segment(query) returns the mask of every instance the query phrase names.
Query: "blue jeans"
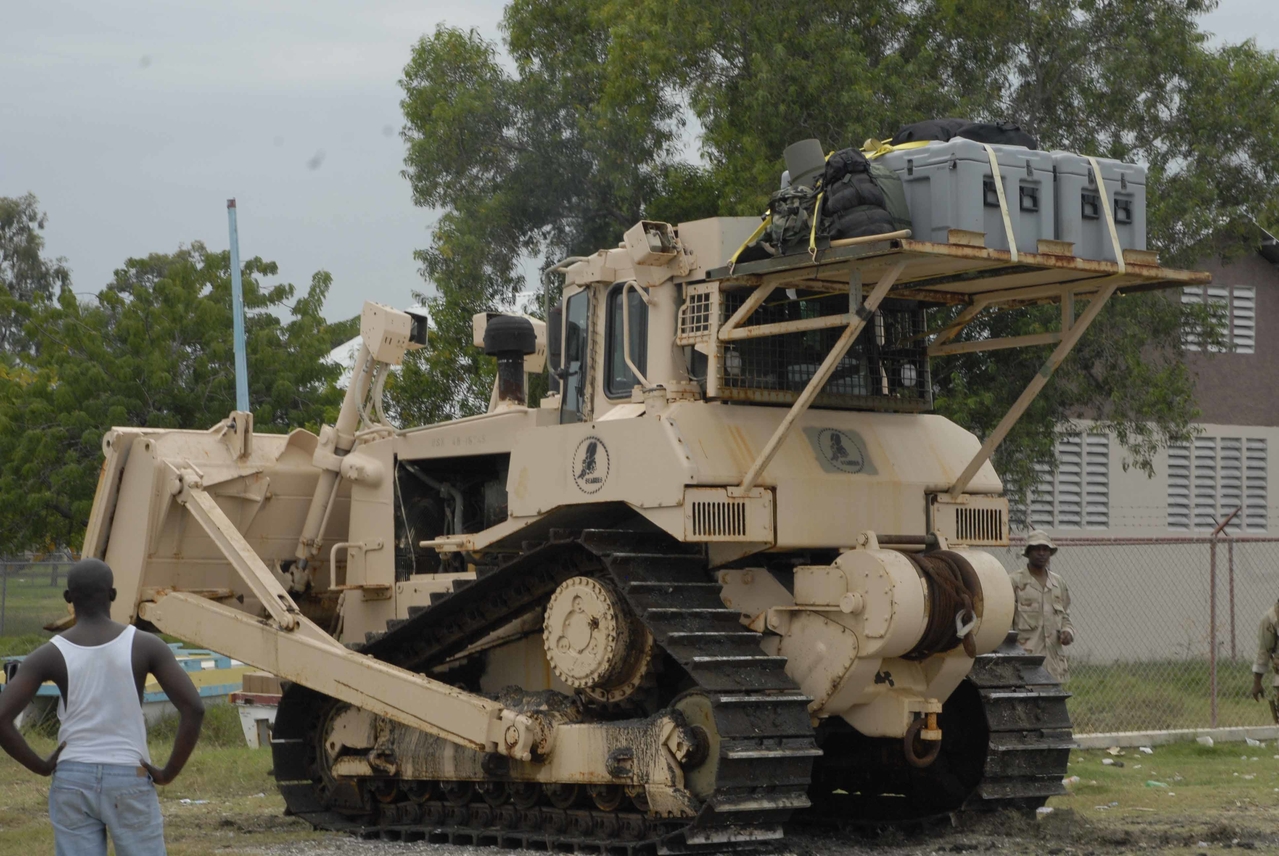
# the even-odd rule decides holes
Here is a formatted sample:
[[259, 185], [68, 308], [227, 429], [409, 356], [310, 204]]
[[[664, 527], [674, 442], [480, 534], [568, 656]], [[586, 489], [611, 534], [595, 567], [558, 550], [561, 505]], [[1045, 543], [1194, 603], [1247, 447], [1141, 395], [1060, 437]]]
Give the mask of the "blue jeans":
[[58, 762], [49, 791], [49, 813], [54, 832], [56, 856], [106, 856], [108, 830], [118, 856], [165, 856], [162, 817], [155, 787], [149, 775], [135, 766], [90, 764], [77, 762]]

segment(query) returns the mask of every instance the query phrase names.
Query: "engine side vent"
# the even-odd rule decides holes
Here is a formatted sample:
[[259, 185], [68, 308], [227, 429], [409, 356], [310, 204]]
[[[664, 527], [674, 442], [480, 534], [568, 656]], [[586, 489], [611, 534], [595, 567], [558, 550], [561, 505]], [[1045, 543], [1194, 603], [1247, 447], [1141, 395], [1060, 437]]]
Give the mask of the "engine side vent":
[[962, 542], [988, 542], [1001, 540], [1004, 526], [1003, 510], [996, 508], [957, 508], [956, 513], [956, 539]]
[[931, 527], [948, 540], [960, 544], [976, 546], [1003, 546], [1008, 544], [1008, 500], [1002, 497], [975, 495], [961, 496], [958, 501], [951, 501], [946, 495], [932, 495], [930, 499]]
[[725, 502], [693, 502], [691, 511], [692, 519], [692, 535], [702, 538], [744, 538], [746, 533], [746, 503], [740, 500], [732, 500]]
[[692, 542], [740, 542], [773, 543], [774, 539], [772, 490], [765, 488], [756, 488], [740, 496], [729, 496], [727, 488], [687, 487], [684, 499], [685, 540]]

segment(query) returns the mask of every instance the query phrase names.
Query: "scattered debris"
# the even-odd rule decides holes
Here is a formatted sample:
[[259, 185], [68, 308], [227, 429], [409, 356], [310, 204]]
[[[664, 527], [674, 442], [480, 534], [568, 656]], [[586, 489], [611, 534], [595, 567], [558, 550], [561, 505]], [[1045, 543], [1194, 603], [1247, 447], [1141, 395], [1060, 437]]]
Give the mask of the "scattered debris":
[[1196, 738], [1196, 742], [1200, 745], [1210, 748], [1214, 746], [1214, 742], [1212, 736], [1203, 735]]
[[184, 805], [202, 805], [209, 804], [210, 800], [193, 800], [189, 798], [183, 798], [177, 801]]
[[1153, 780], [1148, 780], [1144, 783], [1146, 787], [1155, 788], [1167, 788], [1170, 786], [1166, 783]]
[[1036, 809], [1036, 814], [1039, 816], [1044, 816], [1050, 814], [1054, 811], [1054, 808], [1049, 806], [1042, 806]]
[[1149, 755], [1153, 755], [1153, 749], [1148, 746], [1139, 747], [1139, 751], [1145, 754]]
[[1248, 746], [1258, 747], [1262, 747], [1265, 745], [1264, 742], [1254, 739], [1250, 737], [1246, 737], [1245, 741]]
[[1071, 776], [1063, 779], [1063, 785], [1069, 786], [1077, 784], [1081, 781], [1079, 776]]
[[1117, 746], [1113, 746], [1106, 750], [1110, 755], [1115, 756], [1121, 756], [1125, 754], [1121, 748]]

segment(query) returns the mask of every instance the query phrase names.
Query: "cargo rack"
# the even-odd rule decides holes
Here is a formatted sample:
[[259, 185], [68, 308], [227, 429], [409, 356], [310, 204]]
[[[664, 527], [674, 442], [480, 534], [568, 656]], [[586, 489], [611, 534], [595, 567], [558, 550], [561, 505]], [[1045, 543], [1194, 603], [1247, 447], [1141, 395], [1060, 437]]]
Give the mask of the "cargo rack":
[[[685, 315], [681, 317], [679, 342], [699, 346], [713, 361], [721, 357], [725, 342], [841, 327], [845, 329], [735, 490], [751, 490], [800, 415], [817, 400], [827, 382], [883, 299], [903, 299], [941, 306], [964, 307], [950, 324], [926, 334], [929, 357], [1055, 344], [1045, 363], [947, 492], [956, 501], [1113, 295], [1206, 284], [1212, 280], [1207, 272], [1161, 268], [1154, 252], [1123, 250], [1119, 261], [1075, 258], [1070, 243], [1040, 240], [1035, 253], [985, 248], [983, 234], [952, 230], [948, 244], [911, 240], [909, 231], [834, 241], [826, 248], [758, 261], [727, 265], [706, 271], [702, 284], [686, 283]], [[983, 311], [1056, 303], [1061, 305], [1060, 329], [1054, 332], [951, 343]], [[776, 289], [849, 295], [849, 312], [782, 322], [750, 325], [745, 323]], [[718, 310], [722, 293], [751, 289], [730, 316], [721, 320]], [[699, 294], [707, 306], [699, 312], [689, 294]], [[1085, 309], [1076, 316], [1076, 300], [1088, 301]], [[712, 380], [708, 381], [708, 397], [716, 398]]]

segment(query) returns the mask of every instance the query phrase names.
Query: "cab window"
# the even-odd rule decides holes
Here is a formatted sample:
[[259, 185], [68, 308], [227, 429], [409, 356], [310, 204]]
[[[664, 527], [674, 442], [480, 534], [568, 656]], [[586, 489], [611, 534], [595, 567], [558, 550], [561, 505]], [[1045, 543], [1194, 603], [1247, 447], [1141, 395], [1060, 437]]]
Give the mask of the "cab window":
[[646, 375], [648, 306], [636, 289], [624, 289], [624, 283], [617, 283], [611, 287], [607, 295], [605, 393], [610, 398], [628, 398], [632, 390], [639, 382], [627, 363], [625, 357], [623, 328], [624, 316], [622, 303], [624, 291], [628, 305], [626, 315], [629, 322], [630, 356], [632, 361], [642, 374]]
[[562, 372], [563, 390], [560, 422], [565, 423], [583, 421], [588, 347], [589, 305], [589, 292], [583, 291], [570, 296], [565, 302], [564, 323], [563, 367]]

